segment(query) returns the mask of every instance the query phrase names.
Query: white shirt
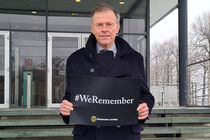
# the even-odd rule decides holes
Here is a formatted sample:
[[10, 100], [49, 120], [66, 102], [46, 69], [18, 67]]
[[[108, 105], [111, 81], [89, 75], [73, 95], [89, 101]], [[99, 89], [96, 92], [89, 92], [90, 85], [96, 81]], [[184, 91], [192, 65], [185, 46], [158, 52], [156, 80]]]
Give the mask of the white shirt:
[[[106, 50], [108, 50], [113, 52], [115, 58], [117, 51], [117, 49], [115, 43], [111, 46], [111, 47]], [[97, 42], [96, 46], [97, 52], [98, 53], [102, 50], [104, 50], [104, 48], [102, 48]]]

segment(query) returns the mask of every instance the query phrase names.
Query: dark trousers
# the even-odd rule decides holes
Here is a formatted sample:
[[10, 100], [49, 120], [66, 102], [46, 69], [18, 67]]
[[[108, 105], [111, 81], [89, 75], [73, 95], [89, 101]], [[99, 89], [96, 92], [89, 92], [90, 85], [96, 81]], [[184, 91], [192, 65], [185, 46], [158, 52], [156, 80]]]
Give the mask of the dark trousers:
[[74, 136], [74, 140], [141, 140], [140, 133], [143, 130], [141, 126], [139, 126], [135, 125], [137, 126], [128, 126], [118, 127], [120, 128], [113, 126], [115, 127], [99, 127], [99, 128], [91, 126], [76, 126], [74, 130], [73, 131]]

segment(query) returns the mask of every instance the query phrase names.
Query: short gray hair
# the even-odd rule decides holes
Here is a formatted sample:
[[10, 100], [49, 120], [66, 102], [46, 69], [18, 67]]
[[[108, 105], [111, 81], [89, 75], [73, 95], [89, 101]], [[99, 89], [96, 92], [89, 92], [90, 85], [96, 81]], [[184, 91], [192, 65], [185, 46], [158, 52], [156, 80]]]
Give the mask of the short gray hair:
[[98, 3], [92, 11], [91, 17], [93, 18], [94, 14], [97, 12], [101, 12], [110, 10], [113, 11], [114, 15], [115, 14], [117, 21], [118, 25], [120, 22], [120, 15], [118, 11], [116, 10], [111, 6], [107, 4], [101, 3], [99, 5]]

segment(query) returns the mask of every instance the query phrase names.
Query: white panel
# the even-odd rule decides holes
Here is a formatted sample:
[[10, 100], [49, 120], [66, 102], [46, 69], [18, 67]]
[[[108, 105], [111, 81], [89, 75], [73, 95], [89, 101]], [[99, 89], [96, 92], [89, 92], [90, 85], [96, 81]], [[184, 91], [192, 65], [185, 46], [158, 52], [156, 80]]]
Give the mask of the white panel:
[[5, 72], [4, 91], [4, 104], [0, 104], [0, 108], [9, 108], [9, 32], [7, 31], [0, 31], [0, 35], [4, 35], [5, 37], [5, 63], [4, 61], [5, 65], [4, 72]]
[[48, 63], [46, 64], [48, 65], [47, 68], [47, 74], [48, 72], [47, 77], [47, 106], [50, 107], [51, 107], [52, 101], [52, 36], [49, 32], [48, 35], [48, 42], [47, 57], [48, 55], [47, 60]]

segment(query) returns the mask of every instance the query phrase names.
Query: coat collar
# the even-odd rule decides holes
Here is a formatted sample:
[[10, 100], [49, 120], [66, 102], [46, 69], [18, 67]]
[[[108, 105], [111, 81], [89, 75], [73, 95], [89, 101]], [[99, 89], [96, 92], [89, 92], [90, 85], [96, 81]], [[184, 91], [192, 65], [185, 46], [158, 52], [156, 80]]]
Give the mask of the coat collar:
[[[118, 36], [116, 36], [115, 41], [116, 46], [117, 50], [117, 56], [121, 57], [122, 56], [126, 54], [131, 53], [134, 51], [130, 46], [125, 40]], [[86, 49], [93, 54], [96, 54], [96, 42], [97, 42], [95, 37], [91, 32], [91, 35], [90, 35], [86, 44]]]

